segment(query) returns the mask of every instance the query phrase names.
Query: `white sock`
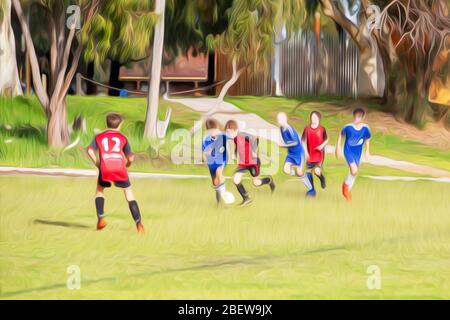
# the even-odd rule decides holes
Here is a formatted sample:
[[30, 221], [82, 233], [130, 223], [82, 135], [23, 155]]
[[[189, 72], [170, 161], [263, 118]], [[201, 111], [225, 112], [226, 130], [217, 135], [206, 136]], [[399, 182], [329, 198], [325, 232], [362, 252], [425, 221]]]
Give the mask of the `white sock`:
[[354, 176], [350, 173], [349, 173], [345, 181], [345, 184], [348, 186], [350, 190], [352, 189], [356, 179], [356, 176]]
[[302, 180], [305, 185], [307, 189], [307, 191], [311, 191], [313, 188], [311, 183], [310, 180], [309, 180], [307, 175], [306, 174], [301, 177], [300, 176], [300, 180]]
[[222, 184], [214, 188], [217, 194], [222, 197], [223, 195], [224, 193], [225, 195], [226, 189], [225, 184]]

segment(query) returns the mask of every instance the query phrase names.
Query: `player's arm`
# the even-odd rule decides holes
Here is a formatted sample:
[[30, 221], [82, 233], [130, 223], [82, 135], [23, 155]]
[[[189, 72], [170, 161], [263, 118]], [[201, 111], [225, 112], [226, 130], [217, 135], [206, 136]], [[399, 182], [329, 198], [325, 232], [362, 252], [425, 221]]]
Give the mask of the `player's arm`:
[[123, 148], [123, 152], [127, 161], [126, 166], [127, 168], [130, 167], [135, 160], [135, 156], [131, 149], [131, 147], [128, 141], [127, 141]]
[[258, 157], [257, 151], [259, 143], [259, 138], [252, 135], [247, 135], [246, 138], [251, 147], [252, 156], [254, 157]]
[[366, 140], [366, 150], [365, 155], [366, 159], [369, 159], [371, 156], [370, 149], [370, 145], [371, 139], [367, 139], [369, 140]]
[[309, 161], [309, 154], [308, 149], [307, 136], [306, 129], [305, 129], [302, 134], [301, 142], [302, 144], [303, 149], [305, 154], [306, 160]]
[[326, 130], [324, 130], [323, 136], [323, 140], [324, 142], [316, 148], [319, 150], [321, 151], [328, 145], [329, 139], [328, 141], [328, 136]]
[[96, 152], [98, 149], [97, 143], [95, 138], [91, 144], [87, 149], [87, 153], [89, 157], [93, 163], [96, 167], [99, 167], [98, 161], [97, 157]]

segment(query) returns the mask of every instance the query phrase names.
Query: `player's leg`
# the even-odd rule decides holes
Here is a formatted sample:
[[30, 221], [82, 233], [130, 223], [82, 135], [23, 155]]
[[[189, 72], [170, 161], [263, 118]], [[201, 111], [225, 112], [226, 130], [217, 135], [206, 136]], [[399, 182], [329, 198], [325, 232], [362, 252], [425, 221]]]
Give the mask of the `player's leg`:
[[359, 170], [357, 163], [351, 163], [349, 167], [349, 175], [347, 176], [346, 183], [349, 187], [350, 190], [352, 190]]
[[296, 175], [295, 170], [293, 167], [292, 163], [288, 162], [285, 162], [283, 169], [283, 172], [288, 175], [290, 176], [294, 176]]
[[131, 186], [128, 186], [124, 188], [124, 194], [127, 201], [128, 202], [130, 211], [137, 228], [138, 232], [142, 232], [144, 231], [144, 227], [143, 227], [141, 215], [139, 207], [134, 195], [133, 190], [132, 192]]
[[261, 163], [259, 159], [258, 160], [256, 165], [249, 168], [250, 174], [251, 174], [253, 178], [252, 180], [253, 184], [255, 187], [259, 187], [267, 185], [269, 186], [272, 193], [274, 192], [275, 188], [275, 184], [272, 176], [268, 176], [261, 178], [259, 178], [260, 172], [260, 167]]
[[213, 185], [216, 195], [216, 200], [218, 205], [219, 205], [221, 197], [222, 199], [225, 193], [226, 193], [225, 180], [223, 174], [224, 167], [222, 166], [218, 168], [217, 168], [214, 173], [212, 177], [212, 181]]
[[352, 200], [352, 195], [351, 191], [354, 185], [358, 171], [358, 166], [356, 162], [352, 162], [350, 163], [349, 164], [349, 172], [345, 181], [344, 182], [342, 187], [342, 191], [343, 195], [347, 201], [351, 202]]
[[321, 188], [324, 189], [326, 188], [326, 180], [324, 175], [323, 174], [322, 168], [321, 164], [317, 164], [314, 168], [313, 170], [314, 174], [318, 177], [321, 183]]
[[295, 171], [297, 176], [302, 181], [305, 186], [307, 190], [306, 196], [308, 197], [312, 197], [316, 196], [316, 192], [314, 187], [314, 183], [312, 178], [312, 174], [308, 171], [305, 175], [305, 171], [303, 169], [303, 165], [301, 162], [300, 165], [296, 167]]
[[104, 217], [104, 201], [105, 203], [104, 194], [104, 187], [98, 183], [96, 188], [95, 203], [96, 211], [98, 220], [97, 225], [97, 230], [101, 230], [105, 228], [107, 224], [106, 220]]
[[254, 177], [252, 180], [254, 186], [257, 187], [261, 187], [265, 185], [268, 185], [273, 193], [275, 189], [275, 185], [274, 180], [272, 176], [267, 176], [262, 178]]
[[251, 199], [243, 184], [242, 185], [242, 180], [244, 173], [238, 169], [238, 171], [236, 171], [233, 177], [233, 181], [236, 186], [237, 189], [243, 200], [241, 204], [241, 205], [245, 205], [251, 202]]

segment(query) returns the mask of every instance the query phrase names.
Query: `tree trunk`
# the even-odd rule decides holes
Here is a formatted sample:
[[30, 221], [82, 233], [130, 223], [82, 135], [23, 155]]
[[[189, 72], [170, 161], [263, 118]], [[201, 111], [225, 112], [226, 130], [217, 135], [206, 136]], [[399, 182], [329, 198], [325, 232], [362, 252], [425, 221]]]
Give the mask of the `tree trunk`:
[[[120, 62], [115, 60], [111, 60], [110, 73], [109, 82], [109, 86], [121, 89], [123, 84], [122, 83], [119, 79], [120, 70], [121, 66], [122, 66]], [[119, 96], [120, 92], [115, 89], [109, 89], [108, 94], [111, 96]]]
[[216, 105], [214, 107], [209, 113], [212, 113], [217, 111], [220, 107], [223, 102], [225, 97], [227, 94], [229, 90], [239, 79], [242, 74], [245, 70], [245, 68], [244, 67], [238, 70], [237, 67], [237, 61], [235, 57], [232, 61], [232, 69], [233, 71], [232, 76], [228, 82], [226, 82], [221, 91], [217, 99]]
[[17, 66], [16, 56], [15, 39], [11, 24], [11, 0], [2, 0], [3, 4], [0, 4], [0, 71], [0, 95], [15, 96], [21, 95], [23, 94], [19, 78]]
[[160, 88], [161, 79], [162, 59], [164, 45], [165, 11], [166, 0], [156, 0], [155, 5], [155, 13], [159, 15], [158, 21], [155, 27], [154, 34], [151, 69], [150, 82], [147, 105], [147, 111], [144, 134], [149, 139], [157, 139], [157, 131], [158, 111]]
[[361, 16], [357, 26], [341, 12], [334, 1], [328, 0], [320, 0], [323, 10], [325, 15], [332, 19], [337, 24], [347, 31], [360, 50], [361, 55], [360, 68], [360, 81], [359, 79], [360, 90], [363, 96], [382, 96], [384, 88], [382, 59], [381, 61], [377, 48], [377, 44], [372, 37], [367, 27], [367, 18], [363, 15]]
[[59, 149], [67, 145], [69, 141], [69, 134], [67, 122], [67, 116], [66, 109], [65, 100], [59, 100], [55, 98], [51, 100], [48, 114], [47, 131], [47, 139], [49, 147], [55, 148]]

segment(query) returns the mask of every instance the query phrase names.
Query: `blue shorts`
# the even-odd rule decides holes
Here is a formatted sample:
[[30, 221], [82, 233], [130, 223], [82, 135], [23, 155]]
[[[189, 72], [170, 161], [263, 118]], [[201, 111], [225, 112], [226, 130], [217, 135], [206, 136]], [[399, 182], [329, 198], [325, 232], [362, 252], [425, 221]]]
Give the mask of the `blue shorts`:
[[303, 155], [301, 154], [296, 155], [292, 154], [288, 154], [286, 158], [285, 163], [289, 163], [295, 166], [303, 166], [304, 158], [303, 160]]
[[348, 164], [348, 165], [355, 164], [359, 167], [361, 162], [361, 155], [350, 152], [344, 152], [344, 155], [346, 160]]
[[226, 164], [210, 164], [212, 165], [208, 165], [208, 166], [210, 173], [211, 177], [215, 177], [216, 175], [217, 170], [220, 168], [225, 168]]

